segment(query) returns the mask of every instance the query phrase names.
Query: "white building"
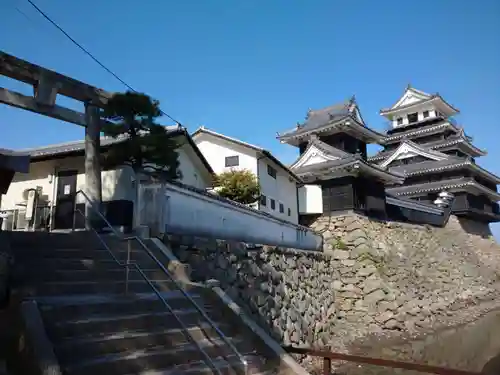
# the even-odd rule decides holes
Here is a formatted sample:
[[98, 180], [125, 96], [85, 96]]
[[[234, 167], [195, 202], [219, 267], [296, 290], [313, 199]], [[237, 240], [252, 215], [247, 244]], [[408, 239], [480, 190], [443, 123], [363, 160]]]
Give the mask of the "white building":
[[298, 187], [302, 181], [282, 163], [268, 151], [260, 147], [226, 136], [200, 126], [192, 135], [193, 140], [210, 164], [214, 172], [218, 174], [231, 169], [248, 169], [257, 176], [261, 187], [261, 198], [255, 207], [274, 216], [298, 224]]
[[[27, 203], [28, 190], [37, 189], [39, 198], [37, 205], [38, 211], [36, 215], [38, 222], [38, 227], [47, 227], [53, 229], [67, 229], [73, 226], [75, 195], [78, 190], [85, 190], [84, 145], [83, 140], [19, 151], [19, 153], [30, 155], [29, 173], [16, 173], [6, 193], [0, 197], [0, 210], [11, 212], [10, 222], [3, 225], [10, 229], [14, 227], [22, 227], [26, 224], [23, 217]], [[130, 167], [125, 166], [112, 169], [103, 169], [101, 174], [102, 182], [102, 208], [107, 218], [112, 225], [123, 227], [132, 227], [135, 196], [135, 186], [136, 180], [133, 172]], [[179, 181], [185, 184], [201, 189], [207, 189], [213, 185], [213, 171], [186, 130], [180, 127], [171, 127], [170, 134], [181, 146], [177, 149], [182, 177]], [[110, 138], [101, 138], [101, 147], [103, 151], [112, 146], [117, 140]], [[77, 208], [83, 210], [84, 199], [80, 194], [77, 198]], [[82, 227], [83, 219], [80, 215], [76, 215], [78, 220], [77, 225]]]

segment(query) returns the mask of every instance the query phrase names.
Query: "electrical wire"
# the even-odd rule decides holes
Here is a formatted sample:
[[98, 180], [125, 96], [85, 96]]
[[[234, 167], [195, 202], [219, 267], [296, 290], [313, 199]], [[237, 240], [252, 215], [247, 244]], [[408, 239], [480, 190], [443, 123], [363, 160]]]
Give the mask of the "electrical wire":
[[[31, 0], [27, 0], [41, 15], [62, 33], [74, 44], [82, 51], [87, 55], [95, 62], [110, 74], [116, 79], [130, 90], [137, 93], [137, 91], [122, 79], [115, 73], [107, 67], [88, 50], [79, 43], [73, 38], [60, 26], [53, 20], [41, 9]], [[178, 125], [182, 127], [182, 124], [167, 113], [160, 109], [161, 114], [167, 117]]]

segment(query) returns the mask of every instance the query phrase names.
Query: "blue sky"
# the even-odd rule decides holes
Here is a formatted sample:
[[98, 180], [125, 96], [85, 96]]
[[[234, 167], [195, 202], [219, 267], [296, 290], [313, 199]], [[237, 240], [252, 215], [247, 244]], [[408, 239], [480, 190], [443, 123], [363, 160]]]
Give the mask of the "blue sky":
[[[356, 95], [363, 115], [368, 125], [382, 131], [386, 125], [377, 112], [397, 100], [408, 83], [423, 91], [440, 93], [462, 112], [457, 118], [478, 146], [490, 151], [479, 163], [500, 175], [498, 136], [500, 125], [498, 114], [500, 99], [500, 2], [496, 0], [469, 1], [461, 0], [380, 1], [290, 0], [206, 0], [164, 1], [98, 0], [74, 1], [34, 0], [37, 4], [73, 36], [133, 87], [160, 100], [163, 109], [193, 131], [201, 124], [220, 132], [268, 148], [285, 162], [291, 162], [297, 155], [297, 149], [277, 143], [274, 135], [303, 120], [308, 107], [318, 108]], [[124, 87], [80, 51], [45, 20], [24, 0], [5, 0], [0, 3], [0, 49], [25, 59], [111, 91], [123, 91]], [[82, 138], [83, 130], [75, 126], [0, 105], [1, 147], [16, 148], [35, 146]], [[0, 77], [0, 85], [27, 93], [30, 89]], [[61, 99], [61, 104], [80, 109], [79, 103]]]

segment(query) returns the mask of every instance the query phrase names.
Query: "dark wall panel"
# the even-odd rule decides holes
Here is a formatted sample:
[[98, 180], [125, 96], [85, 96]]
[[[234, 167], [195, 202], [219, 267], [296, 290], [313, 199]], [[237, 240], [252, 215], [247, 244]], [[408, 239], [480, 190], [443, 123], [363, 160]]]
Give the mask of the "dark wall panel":
[[354, 181], [352, 177], [346, 177], [323, 182], [322, 184], [323, 206], [323, 213], [342, 210], [354, 209], [353, 183]]

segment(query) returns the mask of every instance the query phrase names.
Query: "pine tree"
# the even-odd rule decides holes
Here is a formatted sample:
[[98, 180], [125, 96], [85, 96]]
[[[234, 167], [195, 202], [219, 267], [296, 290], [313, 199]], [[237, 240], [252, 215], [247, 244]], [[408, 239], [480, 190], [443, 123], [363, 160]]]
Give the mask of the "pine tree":
[[104, 125], [102, 130], [105, 135], [121, 140], [112, 146], [103, 156], [103, 164], [107, 167], [114, 167], [124, 165], [129, 165], [137, 175], [141, 173], [152, 175], [161, 180], [172, 180], [182, 177], [179, 168], [178, 154], [176, 150], [179, 146], [172, 138], [165, 127], [156, 123], [156, 119], [161, 116], [159, 102], [144, 94], [132, 92], [115, 94], [108, 102], [103, 111], [103, 117], [108, 120], [108, 124]]

